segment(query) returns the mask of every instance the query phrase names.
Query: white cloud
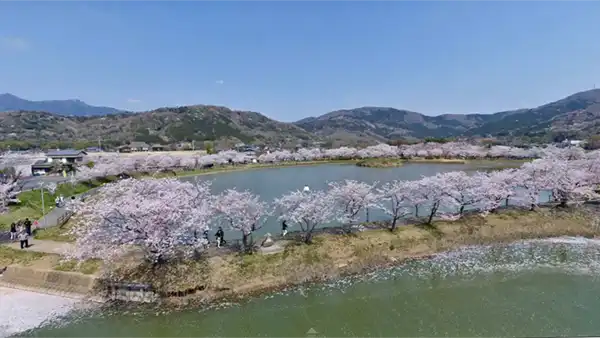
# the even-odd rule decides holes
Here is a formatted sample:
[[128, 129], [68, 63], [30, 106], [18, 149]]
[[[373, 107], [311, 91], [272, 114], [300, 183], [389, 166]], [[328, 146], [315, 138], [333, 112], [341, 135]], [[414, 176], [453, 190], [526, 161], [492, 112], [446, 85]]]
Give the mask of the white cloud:
[[141, 101], [142, 100], [131, 98], [127, 99], [127, 102], [130, 103], [140, 103]]
[[22, 38], [18, 37], [15, 37], [4, 36], [0, 37], [0, 49], [4, 50], [13, 51], [24, 51], [29, 49], [30, 45], [28, 41]]
[[219, 85], [220, 85], [224, 84], [224, 80], [217, 80], [215, 83]]

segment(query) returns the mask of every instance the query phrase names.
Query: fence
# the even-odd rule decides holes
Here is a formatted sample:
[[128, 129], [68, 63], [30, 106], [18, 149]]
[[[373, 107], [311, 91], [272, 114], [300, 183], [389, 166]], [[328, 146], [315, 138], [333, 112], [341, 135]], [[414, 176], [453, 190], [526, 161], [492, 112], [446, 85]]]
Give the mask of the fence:
[[73, 212], [69, 210], [66, 210], [65, 213], [58, 217], [56, 226], [60, 226], [59, 227], [65, 224], [70, 219], [73, 214]]

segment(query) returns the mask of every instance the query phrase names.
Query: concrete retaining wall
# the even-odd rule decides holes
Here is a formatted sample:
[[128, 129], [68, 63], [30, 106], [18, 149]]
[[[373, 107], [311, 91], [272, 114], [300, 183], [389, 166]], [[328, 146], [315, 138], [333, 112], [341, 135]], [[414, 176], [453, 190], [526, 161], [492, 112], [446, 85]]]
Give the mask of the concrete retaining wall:
[[18, 285], [29, 288], [50, 290], [56, 292], [62, 292], [66, 293], [87, 295], [92, 293], [96, 285], [96, 278], [92, 276], [77, 273], [60, 271], [36, 269], [32, 268], [12, 265], [14, 266], [8, 266], [2, 275], [2, 282], [10, 284]]
[[125, 283], [113, 284], [115, 283], [108, 284], [93, 276], [72, 272], [36, 269], [27, 267], [13, 265], [7, 267], [0, 275], [0, 284], [6, 287], [63, 296], [70, 298], [84, 298], [91, 299], [95, 301], [116, 300], [131, 302], [142, 302], [146, 303], [159, 301], [160, 296], [152, 290], [151, 286]]

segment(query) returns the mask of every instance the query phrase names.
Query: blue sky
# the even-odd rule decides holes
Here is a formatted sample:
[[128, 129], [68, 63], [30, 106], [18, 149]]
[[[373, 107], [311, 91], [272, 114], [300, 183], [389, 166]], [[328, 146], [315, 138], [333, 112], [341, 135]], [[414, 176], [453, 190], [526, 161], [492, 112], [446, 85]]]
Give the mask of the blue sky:
[[446, 113], [492, 112], [509, 109], [536, 106], [600, 84], [600, 2], [487, 2], [138, 2], [2, 2], [0, 6], [0, 93], [7, 92], [32, 100], [77, 98], [94, 105], [104, 105], [133, 110], [144, 110], [164, 106], [195, 104], [212, 104], [261, 112], [278, 120], [291, 121], [338, 109], [365, 106], [389, 106], [435, 115]]

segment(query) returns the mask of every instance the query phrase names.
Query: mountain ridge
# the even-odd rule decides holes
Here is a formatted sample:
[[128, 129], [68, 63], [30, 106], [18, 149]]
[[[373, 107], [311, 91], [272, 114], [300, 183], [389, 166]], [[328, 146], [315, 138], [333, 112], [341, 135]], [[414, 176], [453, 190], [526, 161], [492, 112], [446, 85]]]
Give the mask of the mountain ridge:
[[342, 133], [354, 133], [370, 134], [377, 138], [390, 139], [405, 137], [423, 138], [428, 137], [484, 136], [522, 136], [556, 132], [572, 133], [576, 131], [587, 133], [597, 133], [600, 127], [595, 120], [600, 118], [600, 89], [594, 89], [576, 93], [559, 100], [533, 108], [524, 108], [487, 114], [446, 114], [431, 116], [407, 110], [385, 107], [364, 107], [334, 111], [320, 116], [304, 118], [294, 123], [310, 132], [323, 137], [328, 137]]
[[[107, 107], [96, 107], [114, 109], [117, 113], [85, 116], [79, 115], [67, 116], [56, 113], [23, 109], [0, 113], [0, 141], [19, 139], [42, 141], [69, 142], [77, 140], [95, 141], [99, 138], [109, 139], [117, 143], [135, 140], [168, 143], [193, 140], [228, 139], [234, 142], [254, 142], [274, 144], [286, 144], [318, 142], [326, 142], [337, 145], [360, 145], [406, 138], [422, 139], [430, 137], [437, 138], [462, 137], [529, 138], [547, 140], [557, 137], [570, 138], [600, 134], [600, 88], [573, 94], [559, 100], [533, 108], [525, 108], [486, 114], [446, 114], [431, 116], [412, 111], [387, 107], [366, 106], [358, 108], [337, 110], [318, 116], [304, 118], [291, 123], [277, 121], [257, 112], [235, 110], [224, 107], [205, 105], [160, 108], [144, 112], [130, 113]], [[85, 104], [81, 100], [69, 100]], [[0, 99], [0, 111], [3, 103]]]
[[90, 116], [122, 113], [126, 111], [114, 108], [102, 106], [92, 106], [78, 99], [56, 100], [47, 100], [35, 101], [27, 100], [10, 93], [0, 94], [0, 111], [18, 111], [22, 110], [33, 111], [43, 111], [62, 115], [85, 116]]

